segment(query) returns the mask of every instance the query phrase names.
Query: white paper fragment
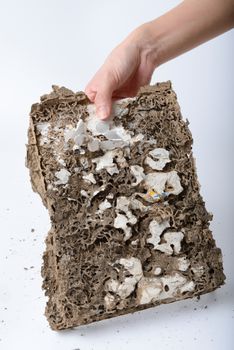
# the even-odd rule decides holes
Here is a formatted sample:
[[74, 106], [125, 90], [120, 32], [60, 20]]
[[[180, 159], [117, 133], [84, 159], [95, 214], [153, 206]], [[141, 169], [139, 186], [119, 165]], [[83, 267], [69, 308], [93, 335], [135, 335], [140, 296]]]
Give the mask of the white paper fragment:
[[159, 194], [161, 194], [164, 192], [166, 185], [172, 187], [167, 190], [170, 194], [178, 195], [183, 191], [183, 187], [181, 186], [180, 179], [176, 171], [175, 172], [174, 170], [166, 173], [156, 172], [147, 174], [144, 181], [145, 181], [145, 185], [148, 190], [152, 189]]
[[131, 275], [130, 277], [126, 277], [122, 283], [118, 281], [112, 279], [108, 281], [107, 280], [106, 287], [108, 290], [113, 292], [120, 296], [123, 299], [127, 298], [134, 290], [136, 285], [138, 281], [142, 278], [143, 274], [141, 262], [138, 258], [132, 257], [130, 258], [120, 258], [122, 259], [116, 261], [116, 263], [118, 263], [124, 266], [124, 267]]
[[87, 192], [88, 191], [86, 191], [82, 189], [80, 192], [82, 196], [87, 197], [85, 198], [89, 198], [89, 196]]
[[130, 201], [129, 198], [128, 198], [124, 196], [120, 196], [117, 198], [116, 209], [117, 209], [122, 211], [126, 213], [127, 213], [129, 209], [129, 205]]
[[185, 257], [181, 257], [177, 258], [177, 266], [178, 270], [182, 271], [186, 271], [189, 268], [190, 264], [189, 260]]
[[96, 170], [99, 171], [102, 169], [106, 169], [112, 176], [113, 173], [117, 173], [119, 172], [117, 167], [115, 163], [113, 163], [113, 159], [116, 154], [116, 151], [107, 151], [104, 155], [93, 159], [91, 161], [96, 163]]
[[170, 227], [169, 221], [167, 220], [165, 220], [160, 223], [159, 224], [156, 220], [152, 220], [149, 225], [149, 230], [151, 235], [152, 236], [147, 239], [147, 242], [152, 244], [154, 245], [154, 249], [157, 249], [161, 239], [161, 235], [166, 228]]
[[94, 175], [91, 173], [88, 174], [81, 177], [83, 178], [83, 179], [91, 183], [96, 184], [96, 181]]
[[162, 269], [159, 267], [155, 267], [154, 272], [153, 270], [154, 275], [158, 276], [159, 275], [162, 273]]
[[127, 104], [134, 102], [136, 99], [136, 97], [131, 97], [133, 98], [126, 98], [114, 101], [113, 105], [112, 103], [112, 108], [111, 115], [120, 118], [127, 114], [128, 112]]
[[66, 163], [65, 163], [64, 159], [60, 158], [62, 157], [58, 155], [57, 158], [56, 157], [58, 163], [65, 167], [66, 167]]
[[43, 123], [38, 123], [36, 124], [36, 128], [40, 133], [43, 136], [47, 136], [48, 130], [50, 126], [50, 123], [46, 122], [41, 122]]
[[58, 188], [53, 186], [52, 184], [48, 184], [47, 189], [49, 190], [58, 191]]
[[91, 139], [90, 140], [87, 145], [89, 151], [91, 152], [95, 152], [99, 150], [100, 148], [100, 141], [97, 139], [93, 139], [95, 138]]
[[55, 176], [59, 179], [56, 181], [55, 180], [55, 184], [59, 185], [60, 184], [67, 184], [68, 181], [71, 174], [67, 169], [63, 168], [59, 170], [60, 171], [55, 172]]
[[[131, 236], [131, 234], [132, 230], [130, 225], [134, 225], [137, 221], [137, 220], [136, 216], [134, 216], [129, 208], [130, 202], [131, 199], [124, 196], [121, 196], [117, 198], [117, 202], [116, 207], [117, 215], [114, 221], [114, 227], [116, 228], [120, 228], [124, 231], [125, 235], [124, 240], [128, 240]], [[124, 214], [121, 213], [123, 212]]]
[[126, 241], [127, 240], [131, 237], [131, 227], [127, 226], [127, 225], [129, 221], [127, 217], [125, 215], [117, 213], [117, 215], [114, 221], [114, 226], [115, 228], [119, 228], [123, 230], [125, 234], [124, 240]]
[[156, 170], [163, 170], [166, 164], [170, 162], [169, 153], [168, 151], [162, 148], [155, 148], [149, 152], [149, 156], [146, 157], [145, 162], [148, 165], [153, 169]]
[[178, 273], [173, 273], [173, 274], [160, 277], [148, 278], [150, 277], [143, 277], [138, 284], [137, 292], [137, 296], [138, 304], [144, 304], [170, 298], [180, 297], [181, 293], [186, 292], [193, 291], [195, 286], [194, 282], [189, 280], [184, 276]]
[[132, 174], [133, 174], [136, 179], [136, 182], [131, 184], [133, 185], [131, 186], [137, 186], [141, 181], [145, 179], [144, 169], [141, 166], [137, 165], [132, 165], [131, 167], [130, 165], [130, 170]]
[[[106, 140], [99, 140], [98, 144], [93, 142], [93, 140], [89, 141], [88, 145], [88, 149], [92, 152], [96, 150], [100, 149], [104, 151], [113, 150], [118, 148], [122, 148], [134, 143], [142, 139], [143, 135], [141, 134], [133, 136], [134, 133], [130, 131], [125, 129], [122, 125], [115, 125], [113, 118], [115, 114], [112, 114], [108, 119], [104, 121], [99, 118], [96, 114], [96, 108], [94, 104], [89, 104], [87, 108], [89, 114], [86, 120], [87, 130], [92, 133], [92, 135], [96, 137], [101, 136], [105, 136]], [[119, 103], [122, 107], [123, 105], [123, 100], [122, 99]], [[116, 102], [113, 105], [115, 106], [119, 104]], [[116, 111], [115, 107], [114, 107], [115, 113]], [[121, 106], [121, 112], [122, 108]]]
[[201, 277], [204, 272], [204, 267], [202, 266], [195, 266], [197, 267], [192, 267], [191, 270], [197, 277]]
[[119, 172], [118, 168], [116, 164], [114, 164], [114, 165], [110, 167], [106, 167], [107, 172], [111, 175], [116, 174], [114, 173], [118, 174]]
[[[183, 232], [178, 231], [180, 232], [169, 231], [163, 234], [163, 232], [166, 228], [170, 227], [169, 220], [165, 220], [160, 223], [159, 224], [156, 220], [152, 220], [149, 225], [149, 229], [151, 236], [152, 237], [147, 238], [146, 242], [153, 244], [155, 250], [158, 250], [168, 255], [177, 254], [180, 252], [181, 248], [181, 242], [184, 236]], [[165, 241], [164, 243], [160, 243], [162, 233], [163, 235], [163, 240]]]
[[131, 243], [134, 247], [135, 246], [138, 244], [139, 240], [140, 239], [135, 239], [137, 240], [131, 241]]
[[148, 207], [144, 205], [143, 205], [141, 201], [131, 197], [130, 204], [130, 209], [135, 210], [139, 210], [143, 212], [145, 212], [149, 210], [150, 209], [149, 205]]
[[86, 135], [86, 126], [82, 119], [80, 119], [77, 124], [76, 128], [75, 128], [70, 125], [68, 125], [64, 131], [64, 139], [66, 143], [71, 139], [72, 139], [77, 147], [80, 148], [80, 147], [84, 142]]
[[[117, 126], [112, 130], [112, 134], [110, 131], [105, 134], [106, 137], [111, 140], [115, 139], [116, 136], [117, 141], [118, 140], [121, 140], [127, 143], [126, 144], [127, 146], [130, 142], [132, 138], [130, 133], [131, 132], [127, 130], [122, 126]], [[114, 135], [116, 135], [115, 137], [113, 137], [113, 133], [114, 131]]]
[[106, 286], [110, 292], [112, 292], [117, 293], [119, 285], [120, 285], [119, 281], [113, 280], [115, 279], [111, 279], [106, 282]]
[[106, 189], [106, 185], [103, 185], [101, 186], [96, 190], [93, 192], [92, 197], [92, 198], [98, 194], [99, 193], [105, 190]]
[[168, 255], [172, 255], [174, 253], [175, 255], [180, 253], [181, 247], [181, 242], [184, 237], [184, 235], [181, 231], [177, 232], [169, 231], [171, 232], [166, 232], [163, 236], [163, 237], [166, 242], [164, 243], [159, 244], [156, 249]]
[[131, 145], [135, 143], [136, 142], [142, 141], [144, 139], [144, 135], [141, 133], [138, 134], [132, 137], [131, 141], [130, 142]]
[[36, 126], [36, 128], [40, 133], [41, 137], [40, 138], [40, 145], [43, 145], [49, 143], [48, 136], [48, 132], [50, 127], [51, 127], [50, 123], [46, 122], [42, 123], [38, 123]]
[[123, 265], [130, 275], [126, 277], [123, 282], [113, 279], [108, 280], [105, 285], [107, 291], [105, 302], [107, 308], [110, 306], [109, 301], [113, 306], [115, 300], [112, 294], [112, 298], [109, 298], [111, 292], [116, 294], [122, 299], [127, 298], [136, 288], [137, 296], [137, 304], [140, 305], [170, 298], [180, 298], [181, 293], [193, 291], [195, 287], [195, 283], [184, 276], [181, 273], [175, 272], [169, 275], [159, 276], [162, 272], [161, 267], [155, 267], [154, 273], [157, 277], [144, 277], [141, 262], [138, 258], [131, 257], [129, 258], [122, 258], [114, 262]]
[[112, 207], [111, 203], [106, 199], [104, 201], [99, 204], [99, 212], [101, 213], [105, 211], [107, 209]]
[[75, 173], [79, 173], [81, 171], [81, 167], [75, 167], [74, 170]]
[[[181, 292], [191, 291], [194, 289], [195, 285], [193, 281], [189, 281], [186, 277], [177, 272], [171, 275], [167, 275], [163, 277], [161, 277], [161, 279], [163, 283], [163, 291], [160, 295], [160, 299], [171, 298], [171, 297], [180, 296]], [[165, 288], [166, 285], [169, 288]]]
[[101, 135], [105, 136], [108, 140], [126, 142], [126, 145], [128, 145], [131, 139], [131, 135], [129, 131], [124, 129], [123, 126], [116, 126], [114, 122], [113, 121], [113, 116], [108, 118], [104, 121], [99, 118], [96, 114], [96, 108], [94, 104], [89, 104], [87, 108], [89, 115], [86, 119], [87, 129], [91, 132], [93, 136], [97, 136]]
[[121, 140], [105, 140], [100, 142], [100, 148], [104, 151], [113, 150], [117, 148], [121, 148], [126, 146], [129, 145]]
[[190, 281], [186, 283], [185, 282], [184, 287], [183, 285], [180, 289], [180, 293], [189, 292], [193, 291], [195, 286], [195, 283], [192, 281]]
[[142, 276], [143, 275], [141, 262], [140, 259], [133, 257], [129, 257], [131, 258], [122, 258], [116, 261], [118, 263], [124, 266], [125, 269], [128, 270], [129, 273], [134, 276], [135, 279], [139, 280]]
[[141, 304], [145, 304], [156, 301], [162, 291], [163, 287], [163, 285], [161, 279], [157, 278], [143, 277], [138, 284], [137, 292], [137, 296], [138, 304], [143, 305]]
[[112, 309], [114, 307], [115, 303], [115, 298], [112, 294], [108, 293], [107, 293], [104, 298], [105, 305], [107, 309]]
[[96, 107], [94, 104], [90, 104], [88, 105], [87, 106], [87, 111], [89, 115], [87, 116], [86, 121], [87, 130], [89, 130], [92, 134], [94, 136], [102, 135], [110, 129], [113, 124], [113, 122], [112, 118], [109, 118], [104, 121], [99, 118], [96, 114]]

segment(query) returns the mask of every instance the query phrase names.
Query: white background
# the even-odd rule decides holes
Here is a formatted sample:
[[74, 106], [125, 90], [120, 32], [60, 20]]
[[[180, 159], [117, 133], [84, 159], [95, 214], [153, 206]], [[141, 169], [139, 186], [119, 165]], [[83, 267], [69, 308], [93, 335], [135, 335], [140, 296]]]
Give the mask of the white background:
[[212, 228], [217, 244], [223, 250], [225, 271], [227, 278], [226, 285], [217, 291], [202, 297], [200, 301], [188, 300], [126, 316], [58, 333], [51, 331], [43, 314], [46, 300], [41, 289], [40, 269], [45, 237], [50, 226], [48, 215], [38, 195], [31, 191], [28, 171], [24, 166], [26, 136], [28, 124], [28, 115], [31, 104], [38, 101], [40, 95], [50, 92], [52, 84], [63, 85], [74, 90], [82, 90], [112, 48], [117, 44], [135, 27], [162, 14], [178, 3], [178, 1], [124, 0], [113, 1], [109, 0], [67, 0], [13, 1], [0, 1], [0, 173], [0, 348], [4, 350], [29, 350], [34, 349], [79, 350], [166, 349], [185, 349], [228, 350], [233, 348], [234, 312], [233, 240], [234, 194], [233, 161], [234, 103], [233, 88], [234, 32], [229, 32], [162, 66], [155, 72], [152, 82], [171, 79], [185, 118], [189, 119], [194, 139], [194, 151], [201, 188], [208, 210], [214, 213]]

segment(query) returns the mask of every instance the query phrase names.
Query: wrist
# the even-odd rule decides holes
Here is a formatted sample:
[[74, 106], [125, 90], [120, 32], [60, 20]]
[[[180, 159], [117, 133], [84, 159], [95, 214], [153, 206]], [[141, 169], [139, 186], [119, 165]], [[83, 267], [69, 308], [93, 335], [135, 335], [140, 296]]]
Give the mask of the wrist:
[[144, 57], [147, 61], [153, 68], [154, 69], [159, 66], [162, 62], [161, 51], [162, 53], [160, 33], [155, 29], [155, 25], [154, 21], [150, 22], [149, 22], [142, 25], [137, 28], [130, 34], [129, 39], [137, 45], [139, 52], [141, 57]]

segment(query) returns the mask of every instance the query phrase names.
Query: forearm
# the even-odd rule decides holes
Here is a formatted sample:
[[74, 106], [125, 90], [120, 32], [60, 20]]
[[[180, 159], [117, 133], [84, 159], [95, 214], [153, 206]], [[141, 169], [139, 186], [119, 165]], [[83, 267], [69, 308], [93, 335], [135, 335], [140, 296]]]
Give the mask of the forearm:
[[[149, 55], [150, 59], [156, 67], [177, 56], [230, 29], [234, 27], [234, 0], [184, 0], [181, 4], [157, 19], [147, 23], [140, 27], [141, 35], [138, 31], [139, 45], [145, 50], [145, 54]], [[135, 35], [133, 31], [132, 35]]]
[[232, 28], [234, 24], [234, 0], [185, 0], [180, 5], [153, 21], [144, 24], [135, 30], [120, 44], [114, 49], [86, 87], [85, 91], [90, 100], [95, 103], [98, 116], [102, 119], [106, 119], [111, 113], [111, 103], [112, 97], [119, 97], [135, 96], [140, 87], [149, 83], [156, 67], [214, 37]]

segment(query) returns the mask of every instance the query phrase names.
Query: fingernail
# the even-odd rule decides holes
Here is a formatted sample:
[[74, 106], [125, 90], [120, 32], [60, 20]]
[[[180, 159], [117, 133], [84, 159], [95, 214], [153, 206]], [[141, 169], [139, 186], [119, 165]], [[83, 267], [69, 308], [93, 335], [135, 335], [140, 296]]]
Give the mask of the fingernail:
[[102, 118], [102, 120], [107, 118], [108, 116], [108, 109], [104, 106], [102, 106], [98, 108], [97, 111], [97, 115], [101, 120]]

